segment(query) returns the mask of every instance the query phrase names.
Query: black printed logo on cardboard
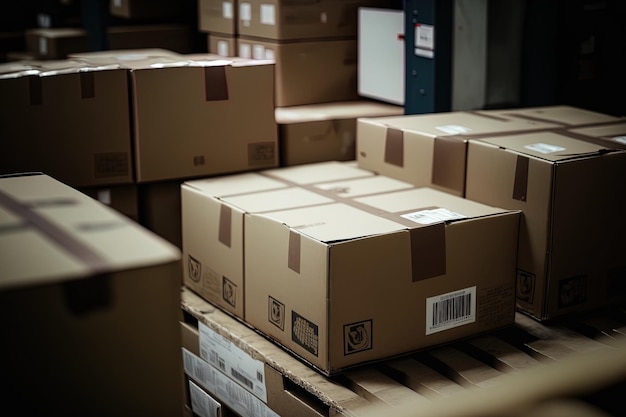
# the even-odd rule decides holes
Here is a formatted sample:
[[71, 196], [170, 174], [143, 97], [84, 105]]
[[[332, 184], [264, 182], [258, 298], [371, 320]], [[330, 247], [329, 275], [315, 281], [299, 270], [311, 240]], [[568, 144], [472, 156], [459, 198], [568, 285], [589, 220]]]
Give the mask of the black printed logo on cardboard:
[[534, 293], [535, 279], [535, 275], [528, 272], [522, 270], [518, 270], [517, 275], [517, 298], [521, 301], [531, 304], [533, 303]]
[[222, 278], [222, 296], [223, 300], [233, 307], [236, 307], [236, 303], [237, 285], [224, 276]]
[[268, 305], [268, 318], [269, 322], [276, 326], [282, 331], [284, 331], [285, 317], [285, 308], [284, 304], [273, 298], [274, 297], [269, 296]]
[[201, 262], [189, 255], [188, 258], [188, 275], [190, 279], [196, 282], [200, 281], [202, 271], [202, 267]]
[[319, 344], [319, 333], [317, 325], [296, 313], [297, 312], [292, 311], [292, 341], [296, 343], [313, 355], [318, 356]]
[[587, 293], [586, 276], [582, 275], [559, 280], [559, 296], [558, 305], [559, 309], [565, 308], [584, 303], [586, 301]]
[[372, 320], [367, 320], [363, 321], [344, 325], [344, 355], [347, 355], [372, 349], [373, 345], [373, 324]]

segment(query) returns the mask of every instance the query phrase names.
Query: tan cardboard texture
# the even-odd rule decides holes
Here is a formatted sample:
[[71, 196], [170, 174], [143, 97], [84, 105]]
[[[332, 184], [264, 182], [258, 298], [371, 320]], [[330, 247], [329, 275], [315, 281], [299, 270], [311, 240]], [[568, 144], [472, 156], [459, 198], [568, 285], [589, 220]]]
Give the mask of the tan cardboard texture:
[[19, 409], [29, 415], [76, 415], [88, 410], [91, 416], [108, 416], [123, 412], [131, 415], [154, 414], [180, 415], [182, 400], [181, 389], [182, 363], [180, 356], [180, 251], [120, 213], [43, 173], [0, 177], [0, 321], [4, 340], [11, 341], [0, 346], [2, 361], [3, 400], [8, 409]]
[[467, 198], [485, 203], [522, 211], [518, 262], [517, 295], [519, 307], [540, 320], [599, 307], [623, 298], [624, 245], [622, 237], [626, 231], [626, 222], [610, 213], [621, 213], [626, 207], [626, 195], [620, 191], [626, 179], [626, 153], [570, 137], [563, 131], [529, 133], [469, 141], [467, 181]]
[[[257, 214], [251, 213], [244, 218], [246, 234], [244, 244], [246, 277], [245, 296], [246, 321], [324, 373], [331, 374], [355, 365], [379, 360], [511, 324], [513, 319], [516, 254], [519, 212], [493, 208], [432, 189], [411, 187], [397, 191], [356, 197], [349, 201]], [[449, 302], [464, 311], [457, 318], [447, 317], [441, 307]], [[374, 177], [354, 181], [371, 181]]]
[[359, 118], [357, 122], [357, 140], [356, 159], [360, 167], [421, 186], [434, 187], [459, 196], [465, 196], [465, 182], [467, 142], [470, 138], [500, 133], [554, 128], [558, 125], [534, 121], [481, 115], [476, 113], [459, 111], [447, 113], [385, 117]]

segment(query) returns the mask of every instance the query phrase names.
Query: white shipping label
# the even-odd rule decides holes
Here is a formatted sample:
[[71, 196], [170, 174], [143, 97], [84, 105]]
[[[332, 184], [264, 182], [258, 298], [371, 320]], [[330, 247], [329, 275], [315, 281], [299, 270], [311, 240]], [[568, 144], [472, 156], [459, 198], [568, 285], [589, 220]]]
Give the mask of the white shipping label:
[[458, 125], [443, 125], [434, 127], [438, 130], [443, 132], [447, 134], [462, 134], [467, 133], [471, 131], [471, 129], [464, 126]]
[[265, 51], [265, 59], [268, 60], [275, 60], [275, 55], [273, 50], [271, 49], [266, 48]]
[[463, 215], [444, 208], [438, 208], [436, 209], [423, 210], [411, 213], [408, 213], [401, 216], [402, 217], [417, 223], [426, 225], [446, 221], [467, 218]]
[[225, 57], [226, 57], [230, 56], [228, 42], [226, 41], [221, 40], [217, 42], [217, 51], [218, 55]]
[[530, 150], [544, 154], [549, 154], [563, 151], [567, 148], [560, 147], [560, 146], [543, 143], [537, 143], [533, 144], [525, 145], [525, 148]]
[[269, 25], [276, 25], [275, 6], [271, 4], [260, 4], [260, 20], [262, 24]]
[[194, 413], [195, 414], [201, 417], [218, 417], [220, 414], [221, 404], [213, 398], [192, 381], [190, 379], [189, 384], [189, 391], [191, 403], [191, 408]]
[[328, 20], [328, 17], [326, 12], [321, 12], [320, 15], [320, 22], [324, 24], [326, 24]]
[[232, 1], [225, 1], [223, 2], [222, 3], [222, 17], [226, 19], [233, 19], [234, 15], [233, 10], [233, 5]]
[[203, 323], [199, 323], [200, 357], [205, 360], [231, 378], [241, 384], [244, 388], [252, 393], [262, 400], [267, 402], [267, 391], [265, 385], [264, 363], [253, 358], [226, 338], [218, 334]]
[[248, 44], [240, 44], [239, 49], [239, 57], [247, 59], [250, 59], [251, 57], [251, 46]]
[[476, 286], [432, 297], [426, 298], [426, 335], [428, 335], [467, 324], [472, 323], [476, 321]]
[[421, 49], [434, 50], [435, 42], [434, 38], [435, 34], [434, 26], [430, 25], [420, 24], [416, 24], [415, 29], [415, 47]]
[[245, 3], [240, 3], [240, 5], [239, 10], [240, 20], [244, 22], [244, 24], [248, 25], [250, 24], [251, 16], [251, 3], [247, 3], [243, 2]]
[[612, 140], [619, 143], [626, 144], [626, 136], [619, 136], [612, 138]]
[[252, 55], [253, 59], [255, 59], [260, 60], [265, 59], [265, 49], [263, 45], [255, 45], [253, 46]]
[[191, 352], [183, 348], [183, 363], [185, 373], [198, 382], [201, 387], [213, 394], [222, 401], [222, 403], [230, 408], [243, 417], [280, 417], [275, 412], [268, 407], [265, 403], [204, 360]]

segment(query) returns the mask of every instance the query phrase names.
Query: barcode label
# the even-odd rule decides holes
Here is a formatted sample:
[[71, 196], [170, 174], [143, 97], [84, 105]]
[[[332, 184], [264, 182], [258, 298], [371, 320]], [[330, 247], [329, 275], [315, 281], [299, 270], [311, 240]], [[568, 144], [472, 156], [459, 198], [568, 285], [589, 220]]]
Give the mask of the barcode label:
[[428, 298], [426, 301], [426, 335], [449, 329], [476, 321], [476, 286]]
[[250, 380], [244, 375], [235, 369], [233, 367], [231, 370], [231, 374], [235, 380], [239, 381], [242, 384], [250, 390], [254, 390], [254, 385], [252, 381]]

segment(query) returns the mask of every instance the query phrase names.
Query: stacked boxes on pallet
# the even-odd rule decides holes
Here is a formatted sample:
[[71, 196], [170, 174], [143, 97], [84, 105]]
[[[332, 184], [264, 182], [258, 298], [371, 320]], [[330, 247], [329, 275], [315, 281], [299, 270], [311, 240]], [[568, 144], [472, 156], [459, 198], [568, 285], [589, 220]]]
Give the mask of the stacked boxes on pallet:
[[623, 130], [623, 119], [566, 106], [544, 108], [455, 113], [387, 118], [359, 119], [357, 142], [358, 166], [379, 172], [417, 184], [429, 184], [479, 202], [522, 211], [518, 259], [517, 282], [517, 306], [541, 321], [570, 313], [585, 311], [624, 300], [623, 279], [626, 266], [622, 254], [626, 248], [621, 238], [626, 230], [626, 224], [618, 215], [607, 221], [606, 212], [622, 212], [626, 207], [626, 195], [618, 191], [626, 179], [626, 154], [619, 139]]

